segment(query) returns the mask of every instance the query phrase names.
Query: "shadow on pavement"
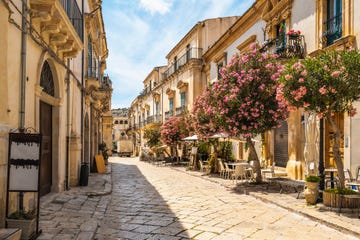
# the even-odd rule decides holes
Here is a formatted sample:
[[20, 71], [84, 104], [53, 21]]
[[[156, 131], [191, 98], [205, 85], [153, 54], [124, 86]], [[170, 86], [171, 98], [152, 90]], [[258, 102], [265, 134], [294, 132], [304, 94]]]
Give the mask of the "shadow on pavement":
[[142, 174], [136, 166], [117, 163], [113, 161], [112, 166], [112, 183], [113, 185], [111, 199], [110, 203], [106, 210], [105, 215], [100, 227], [96, 232], [95, 239], [161, 239], [189, 239], [185, 229], [171, 210], [165, 200], [151, 184], [147, 180]]

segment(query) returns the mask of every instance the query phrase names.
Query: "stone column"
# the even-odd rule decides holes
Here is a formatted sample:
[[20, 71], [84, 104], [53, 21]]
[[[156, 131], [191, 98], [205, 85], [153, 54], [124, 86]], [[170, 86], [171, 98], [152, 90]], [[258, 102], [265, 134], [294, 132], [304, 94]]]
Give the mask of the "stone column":
[[301, 137], [302, 137], [301, 128], [301, 114], [299, 109], [290, 113], [287, 121], [288, 125], [288, 153], [289, 159], [287, 164], [286, 169], [288, 176], [292, 179], [303, 179], [304, 175], [302, 159], [303, 145]]

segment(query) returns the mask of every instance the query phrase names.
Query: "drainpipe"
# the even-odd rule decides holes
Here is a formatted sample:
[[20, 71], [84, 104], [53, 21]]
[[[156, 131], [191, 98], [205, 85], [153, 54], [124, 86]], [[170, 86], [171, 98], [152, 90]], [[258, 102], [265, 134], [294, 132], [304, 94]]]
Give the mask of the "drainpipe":
[[21, 76], [20, 89], [21, 93], [20, 98], [20, 119], [19, 128], [20, 132], [24, 132], [25, 130], [25, 101], [26, 69], [26, 57], [27, 45], [26, 41], [27, 33], [26, 25], [27, 11], [27, 0], [23, 0], [22, 7], [22, 23], [21, 44]]
[[[81, 64], [81, 140], [80, 138], [82, 148], [81, 155], [81, 163], [84, 163], [85, 150], [84, 147], [84, 110], [85, 112], [84, 103], [84, 48], [82, 49]], [[84, 43], [84, 0], [82, 0], [82, 34], [81, 38], [83, 45]]]
[[[21, 39], [21, 68], [20, 89], [20, 115], [19, 130], [22, 134], [25, 130], [25, 101], [26, 69], [26, 54], [27, 48], [26, 39], [27, 31], [26, 27], [27, 7], [27, 0], [23, 0], [22, 7], [22, 25], [21, 30], [22, 28]], [[20, 211], [24, 210], [23, 200], [24, 194], [23, 192], [19, 192], [19, 209]]]
[[67, 113], [66, 134], [67, 132], [66, 141], [66, 158], [65, 185], [65, 190], [69, 190], [69, 172], [68, 174], [69, 168], [69, 161], [70, 141], [70, 70], [69, 72], [70, 64], [70, 59], [67, 59], [67, 62], [68, 70], [67, 70], [65, 79], [67, 86], [66, 95], [67, 93]]

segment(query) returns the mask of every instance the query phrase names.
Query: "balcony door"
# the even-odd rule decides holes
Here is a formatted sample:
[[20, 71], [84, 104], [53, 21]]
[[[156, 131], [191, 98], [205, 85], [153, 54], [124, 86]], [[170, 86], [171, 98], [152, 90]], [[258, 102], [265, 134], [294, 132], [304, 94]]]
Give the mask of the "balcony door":
[[327, 0], [327, 10], [326, 29], [326, 33], [327, 45], [329, 45], [333, 44], [335, 40], [341, 38], [342, 34], [342, 0]]

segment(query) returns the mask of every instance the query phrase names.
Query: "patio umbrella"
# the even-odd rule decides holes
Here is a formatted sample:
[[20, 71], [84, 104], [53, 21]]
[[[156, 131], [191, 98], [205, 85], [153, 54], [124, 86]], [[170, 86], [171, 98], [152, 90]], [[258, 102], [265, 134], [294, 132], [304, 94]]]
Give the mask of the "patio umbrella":
[[318, 167], [319, 151], [318, 147], [319, 135], [319, 130], [317, 124], [317, 120], [315, 114], [309, 114], [306, 119], [305, 132], [305, 141], [306, 139], [304, 150], [304, 155], [306, 168], [305, 170], [307, 175], [311, 174], [312, 175], [317, 175]]
[[226, 138], [230, 136], [226, 133], [222, 132], [218, 133], [216, 133], [213, 135], [207, 138]]
[[196, 135], [191, 135], [193, 136], [189, 136], [182, 139], [184, 141], [194, 141], [198, 140], [198, 136]]

